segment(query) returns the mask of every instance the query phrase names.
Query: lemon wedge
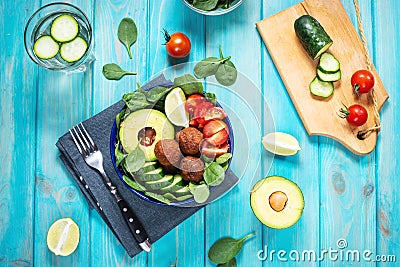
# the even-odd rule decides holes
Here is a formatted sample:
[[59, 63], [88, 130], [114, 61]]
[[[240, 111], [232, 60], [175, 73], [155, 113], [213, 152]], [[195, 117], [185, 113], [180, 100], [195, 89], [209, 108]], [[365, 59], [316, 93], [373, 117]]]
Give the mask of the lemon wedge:
[[262, 139], [262, 143], [266, 150], [277, 155], [286, 156], [288, 156], [295, 155], [301, 148], [297, 139], [291, 135], [281, 132], [275, 132], [265, 135]]
[[70, 218], [63, 218], [54, 222], [50, 227], [48, 231], [47, 238], [47, 245], [50, 251], [51, 251], [56, 255], [63, 256], [67, 256], [73, 253], [77, 247], [79, 243], [80, 234], [78, 225]]
[[188, 127], [189, 125], [189, 116], [185, 109], [185, 105], [186, 99], [185, 95], [182, 89], [178, 87], [172, 90], [166, 97], [165, 102], [165, 113], [170, 122], [175, 125], [178, 126]]

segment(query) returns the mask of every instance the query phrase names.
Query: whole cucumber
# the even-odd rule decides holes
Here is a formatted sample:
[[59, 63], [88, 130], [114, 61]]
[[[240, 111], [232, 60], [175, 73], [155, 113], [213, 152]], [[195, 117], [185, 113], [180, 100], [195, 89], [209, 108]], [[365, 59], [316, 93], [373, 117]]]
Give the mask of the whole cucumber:
[[330, 47], [334, 43], [330, 37], [326, 32], [322, 26], [316, 19], [309, 15], [303, 15], [296, 20], [294, 24], [294, 28], [297, 35], [302, 45], [310, 57], [315, 60]]

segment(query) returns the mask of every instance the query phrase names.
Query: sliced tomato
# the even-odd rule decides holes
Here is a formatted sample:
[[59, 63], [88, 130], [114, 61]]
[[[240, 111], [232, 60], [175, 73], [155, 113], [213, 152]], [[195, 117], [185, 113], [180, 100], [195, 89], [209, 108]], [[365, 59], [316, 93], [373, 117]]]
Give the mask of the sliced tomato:
[[201, 103], [206, 102], [206, 98], [203, 96], [199, 94], [193, 94], [188, 97], [185, 104], [185, 108], [188, 113], [192, 115], [193, 115], [196, 109]]
[[204, 102], [200, 104], [199, 104], [194, 111], [194, 117], [192, 118], [195, 118], [199, 124], [203, 124], [204, 125], [206, 121], [205, 120], [204, 118], [208, 111], [214, 107], [214, 105], [210, 102]]
[[196, 119], [191, 119], [189, 122], [189, 126], [192, 127], [198, 127], [199, 125]]
[[225, 129], [229, 136], [229, 132], [227, 124], [221, 120], [217, 119], [209, 122], [204, 126], [203, 133], [204, 137], [207, 138], [212, 136], [222, 130]]
[[226, 142], [229, 136], [229, 134], [228, 130], [224, 128], [220, 131], [216, 133], [210, 137], [205, 140], [211, 144], [217, 146], [221, 145]]
[[215, 158], [220, 156], [228, 152], [229, 150], [229, 144], [226, 142], [220, 146], [214, 146], [206, 141], [202, 143], [201, 153], [207, 157], [210, 158]]
[[215, 119], [219, 119], [221, 120], [227, 117], [227, 115], [225, 111], [221, 108], [219, 107], [214, 107], [210, 109], [209, 109], [205, 115], [204, 114], [204, 119], [206, 122]]

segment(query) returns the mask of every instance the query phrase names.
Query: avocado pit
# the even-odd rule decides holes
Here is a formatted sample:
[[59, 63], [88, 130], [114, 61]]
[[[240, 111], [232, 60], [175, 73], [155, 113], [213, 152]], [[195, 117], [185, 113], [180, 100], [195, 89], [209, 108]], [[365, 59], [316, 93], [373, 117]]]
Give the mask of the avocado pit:
[[269, 204], [272, 209], [277, 212], [278, 212], [282, 211], [285, 207], [287, 203], [288, 199], [287, 195], [284, 192], [280, 191], [276, 191], [269, 196]]
[[154, 128], [150, 127], [143, 127], [138, 133], [138, 139], [140, 142], [140, 144], [147, 147], [152, 145], [156, 138], [156, 132]]

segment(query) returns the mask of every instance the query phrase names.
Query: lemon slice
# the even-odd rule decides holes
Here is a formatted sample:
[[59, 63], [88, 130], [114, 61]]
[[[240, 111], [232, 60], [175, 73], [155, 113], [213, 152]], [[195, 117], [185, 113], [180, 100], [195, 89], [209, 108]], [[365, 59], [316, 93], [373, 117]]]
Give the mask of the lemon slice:
[[291, 135], [285, 133], [279, 132], [274, 132], [266, 135], [262, 138], [262, 143], [266, 150], [270, 152], [278, 155], [287, 156], [294, 155], [300, 150], [301, 150], [299, 143], [297, 139]]
[[47, 245], [50, 251], [51, 251], [56, 255], [67, 256], [73, 253], [79, 244], [79, 240], [80, 234], [78, 225], [70, 218], [63, 218], [54, 222], [50, 227], [48, 231], [47, 238]]
[[188, 127], [189, 125], [189, 116], [185, 109], [185, 105], [186, 99], [185, 95], [182, 89], [178, 87], [174, 89], [166, 96], [165, 103], [165, 113], [170, 122], [175, 125], [178, 126]]

